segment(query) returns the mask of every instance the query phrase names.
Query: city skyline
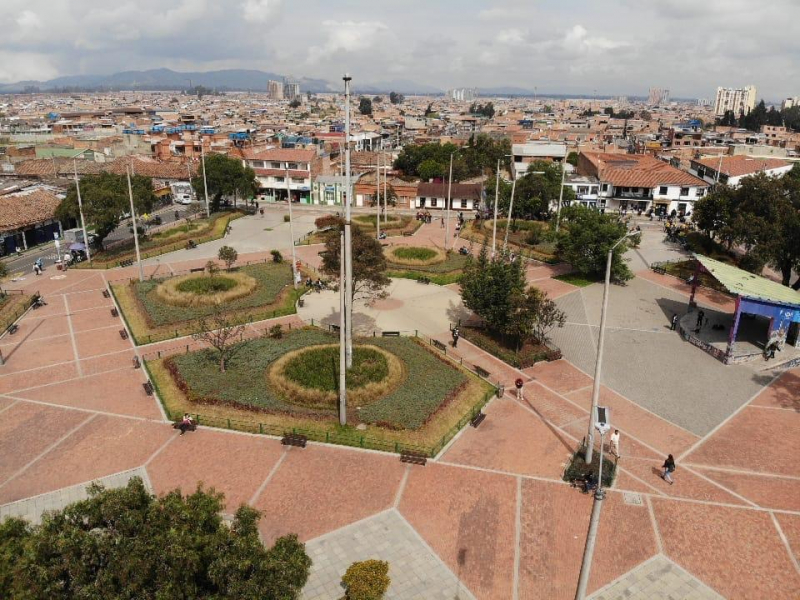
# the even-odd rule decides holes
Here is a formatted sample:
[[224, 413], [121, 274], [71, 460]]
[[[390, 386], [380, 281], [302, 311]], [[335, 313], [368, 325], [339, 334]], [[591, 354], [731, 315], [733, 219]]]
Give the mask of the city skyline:
[[673, 98], [712, 98], [717, 87], [757, 86], [760, 96], [773, 102], [798, 93], [792, 83], [800, 80], [800, 43], [790, 29], [800, 15], [800, 5], [784, 0], [771, 3], [770, 10], [755, 14], [744, 0], [712, 0], [699, 5], [683, 0], [669, 0], [653, 5], [617, 0], [598, 6], [584, 0], [572, 4], [567, 9], [547, 0], [530, 4], [512, 0], [459, 2], [457, 9], [453, 2], [426, 3], [413, 0], [401, 9], [356, 1], [343, 8], [314, 1], [291, 5], [282, 0], [238, 0], [223, 7], [204, 0], [126, 1], [99, 10], [87, 2], [54, 2], [9, 0], [0, 7], [0, 17], [7, 26], [0, 48], [0, 83], [49, 79], [61, 76], [164, 68], [202, 71], [232, 68], [253, 69], [323, 79], [335, 85], [344, 70], [365, 84], [406, 80], [440, 89], [516, 87], [561, 94], [647, 96], [650, 87], [667, 88]]

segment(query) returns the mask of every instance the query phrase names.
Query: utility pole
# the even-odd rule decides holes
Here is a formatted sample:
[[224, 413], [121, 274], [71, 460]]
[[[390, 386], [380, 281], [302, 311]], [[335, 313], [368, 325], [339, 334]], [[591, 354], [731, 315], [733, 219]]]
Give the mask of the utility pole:
[[585, 460], [586, 464], [591, 464], [593, 457], [593, 448], [595, 424], [595, 415], [600, 393], [600, 383], [602, 368], [602, 361], [604, 346], [605, 330], [610, 282], [611, 269], [613, 258], [613, 253], [617, 246], [618, 246], [629, 237], [640, 232], [638, 230], [628, 232], [611, 247], [608, 252], [600, 324], [598, 346], [594, 376], [587, 445], [585, 453]]
[[130, 169], [126, 168], [127, 180], [129, 192], [130, 208], [132, 221], [136, 255], [139, 273], [139, 281], [141, 282], [144, 280], [144, 276], [139, 247], [137, 222], [133, 198]]
[[85, 249], [88, 259], [91, 265], [91, 256], [89, 246], [89, 241], [86, 229], [84, 215], [82, 209], [82, 201], [79, 180], [77, 170], [76, 161], [73, 159], [78, 204], [79, 208], [79, 212], [83, 234]]
[[601, 431], [600, 460], [598, 482], [597, 488], [594, 495], [594, 500], [581, 569], [577, 591], [575, 596], [576, 600], [584, 600], [588, 584], [595, 545], [602, 507], [603, 501], [605, 494], [602, 488], [603, 446], [603, 434]]
[[384, 223], [388, 222], [388, 169], [389, 165], [385, 156], [384, 158]]
[[507, 216], [507, 221], [505, 234], [504, 238], [504, 242], [503, 251], [505, 252], [507, 248], [508, 237], [511, 223], [512, 219], [513, 206], [515, 193], [516, 178], [515, 176], [512, 182], [512, 187], [509, 208], [509, 212]]
[[203, 176], [204, 190], [205, 196], [206, 214], [210, 219], [210, 209], [208, 195], [207, 183], [205, 163], [204, 154], [204, 147], [201, 141], [201, 153]]
[[448, 192], [446, 202], [446, 217], [445, 232], [444, 249], [446, 252], [448, 248], [449, 228], [449, 221], [451, 198], [452, 177], [453, 163], [453, 153], [450, 154], [449, 176], [448, 185]]
[[496, 190], [494, 204], [494, 218], [493, 222], [492, 245], [492, 250], [491, 254], [493, 260], [496, 255], [496, 237], [497, 229], [498, 207], [499, 189], [501, 159], [498, 159], [496, 177]]
[[352, 343], [352, 324], [353, 302], [352, 283], [353, 279], [352, 264], [352, 250], [351, 211], [352, 196], [351, 181], [350, 121], [350, 83], [352, 78], [346, 73], [343, 78], [345, 85], [345, 153], [346, 185], [347, 195], [345, 209], [345, 242], [341, 254], [345, 262], [345, 282], [346, 294], [345, 298], [346, 316], [345, 326], [346, 330], [346, 364], [348, 369], [352, 367], [353, 348]]
[[346, 411], [347, 403], [346, 380], [346, 340], [345, 299], [347, 291], [345, 289], [345, 269], [344, 252], [345, 240], [343, 229], [340, 233], [340, 312], [339, 339], [340, 346], [339, 359], [339, 421], [342, 426], [346, 425], [347, 419]]
[[563, 194], [566, 170], [565, 166], [568, 149], [565, 143], [565, 155], [561, 167], [562, 172], [561, 183], [558, 202], [557, 209], [555, 232], [558, 233], [559, 231], [560, 220], [560, 216], [563, 198]]
[[376, 239], [380, 239], [380, 209], [381, 211], [380, 200], [380, 153], [376, 160], [376, 205], [377, 209], [376, 216]]
[[295, 290], [298, 286], [298, 278], [299, 272], [297, 268], [295, 245], [295, 240], [293, 226], [292, 203], [290, 183], [290, 176], [287, 162], [286, 173], [286, 177], [287, 197], [289, 208], [289, 219], [291, 243], [292, 259], [292, 266], [293, 284]]

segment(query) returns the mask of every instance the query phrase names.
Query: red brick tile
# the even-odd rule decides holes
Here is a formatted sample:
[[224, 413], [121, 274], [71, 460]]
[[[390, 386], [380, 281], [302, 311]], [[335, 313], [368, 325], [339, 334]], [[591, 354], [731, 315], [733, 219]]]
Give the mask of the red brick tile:
[[795, 369], [784, 373], [770, 385], [764, 388], [760, 394], [753, 400], [752, 405], [791, 409], [800, 412], [800, 369]]
[[574, 442], [514, 401], [507, 399], [495, 400], [486, 410], [487, 417], [477, 429], [468, 427], [442, 459], [446, 461], [519, 474], [558, 478], [562, 475], [565, 465], [575, 448]]
[[793, 476], [800, 474], [797, 458], [800, 454], [800, 413], [789, 411], [747, 407], [739, 413], [684, 459], [690, 463]]
[[318, 446], [310, 446], [305, 449], [292, 449], [254, 505], [258, 509], [265, 512], [259, 526], [266, 544], [271, 544], [276, 538], [289, 533], [297, 533], [303, 542], [391, 507], [405, 469], [396, 456], [384, 455]]
[[746, 505], [744, 501], [690, 471], [678, 462], [676, 471], [673, 475], [674, 484], [672, 486], [661, 478], [663, 460], [655, 461], [639, 459], [625, 461], [622, 463], [623, 467], [632, 474], [667, 495], [685, 498], [739, 505]]
[[80, 332], [75, 334], [76, 343], [80, 358], [86, 358], [118, 351], [130, 349], [132, 346], [131, 340], [125, 340], [120, 337], [119, 330], [123, 328], [121, 322], [119, 328], [113, 328], [103, 329], [96, 331]]
[[74, 361], [53, 366], [41, 368], [30, 371], [26, 371], [0, 376], [0, 393], [12, 393], [17, 390], [25, 389], [30, 387], [49, 384], [77, 377], [78, 376], [77, 367]]
[[792, 552], [796, 560], [800, 561], [800, 515], [793, 515], [777, 513], [775, 515], [778, 521], [782, 531], [786, 537]]
[[577, 369], [568, 362], [564, 360], [549, 362], [541, 362], [529, 368], [524, 370], [524, 372], [549, 388], [559, 393], [566, 393], [592, 385], [592, 378]]
[[653, 497], [654, 510], [666, 555], [730, 600], [794, 600], [800, 596], [800, 577], [790, 559], [769, 515], [763, 512], [665, 500]]
[[23, 398], [61, 405], [153, 419], [161, 419], [155, 397], [147, 396], [142, 387], [145, 377], [141, 370], [132, 369], [95, 375], [20, 392], [16, 395]]
[[70, 336], [60, 336], [54, 338], [34, 340], [25, 340], [21, 337], [17, 342], [17, 346], [11, 349], [4, 347], [3, 352], [6, 362], [2, 369], [4, 374], [43, 367], [74, 360], [75, 358], [72, 343]]
[[549, 298], [553, 300], [576, 291], [580, 288], [568, 283], [555, 279], [541, 279], [536, 281], [531, 282], [530, 285], [548, 294]]
[[55, 336], [68, 335], [69, 331], [68, 323], [63, 315], [55, 315], [47, 317], [32, 317], [33, 313], [29, 313], [28, 317], [21, 319], [18, 323], [18, 331], [13, 335], [9, 335], [2, 339], [3, 352], [7, 353], [9, 348], [14, 346], [24, 340], [36, 340], [42, 338], [50, 338]]
[[499, 600], [512, 598], [517, 480], [512, 477], [429, 463], [426, 467], [412, 467], [400, 505], [401, 513], [478, 599]]
[[4, 411], [0, 420], [0, 481], [3, 482], [45, 450], [58, 439], [90, 417], [86, 413], [22, 402], [18, 402], [16, 405]]
[[200, 428], [196, 431], [180, 436], [172, 442], [146, 467], [155, 491], [160, 494], [179, 488], [185, 493], [192, 493], [201, 481], [206, 489], [212, 487], [225, 494], [227, 510], [232, 513], [242, 504], [246, 504], [264, 481], [284, 451], [277, 440], [242, 435]]
[[135, 353], [133, 349], [128, 350], [81, 360], [80, 362], [83, 375], [87, 376], [115, 370], [128, 367], [133, 371], [133, 364], [132, 360]]
[[588, 412], [576, 406], [557, 394], [547, 389], [535, 381], [525, 383], [523, 390], [524, 394], [524, 404], [533, 410], [543, 418], [558, 426], [562, 426], [568, 423], [584, 417], [588, 418]]
[[75, 294], [68, 295], [68, 303], [70, 311], [74, 314], [79, 314], [85, 310], [105, 308], [110, 314], [110, 310], [114, 305], [112, 299], [103, 297], [102, 290], [93, 290]]
[[775, 509], [796, 511], [800, 512], [800, 480], [766, 476], [762, 475], [751, 475], [708, 469], [697, 469], [699, 472], [729, 489], [747, 498], [762, 507]]
[[169, 425], [114, 417], [98, 416], [71, 435], [20, 475], [0, 488], [0, 503], [11, 502], [141, 466], [146, 460], [175, 433]]
[[74, 332], [82, 332], [88, 330], [99, 329], [105, 327], [110, 327], [117, 326], [117, 330], [123, 328], [123, 323], [120, 317], [111, 317], [111, 307], [102, 307], [100, 308], [89, 309], [70, 313], [70, 318]]

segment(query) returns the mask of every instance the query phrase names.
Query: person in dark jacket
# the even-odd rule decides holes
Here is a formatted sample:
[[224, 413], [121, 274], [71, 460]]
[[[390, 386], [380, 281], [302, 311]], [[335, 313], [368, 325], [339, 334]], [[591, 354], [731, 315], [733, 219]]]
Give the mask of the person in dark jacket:
[[663, 473], [662, 478], [666, 481], [671, 485], [674, 483], [671, 476], [675, 469], [676, 468], [675, 461], [672, 454], [669, 454], [663, 465]]

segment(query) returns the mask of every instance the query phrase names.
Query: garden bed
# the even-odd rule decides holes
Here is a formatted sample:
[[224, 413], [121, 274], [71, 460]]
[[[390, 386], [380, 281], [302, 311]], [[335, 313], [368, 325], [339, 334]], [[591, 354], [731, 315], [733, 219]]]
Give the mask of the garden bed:
[[[592, 462], [588, 466], [584, 460], [585, 448], [581, 447], [572, 456], [563, 475], [563, 480], [571, 483], [584, 480], [591, 473], [596, 477], [599, 471], [600, 457], [599, 451], [593, 452]], [[603, 460], [603, 465], [602, 482], [603, 488], [608, 488], [612, 486], [616, 475], [616, 462], [608, 459], [608, 454], [604, 453]]]
[[443, 260], [429, 264], [412, 265], [393, 262], [392, 252], [389, 250], [387, 258], [387, 276], [398, 278], [417, 279], [415, 280], [426, 279], [433, 283], [444, 285], [458, 282], [460, 276], [467, 263], [469, 257], [453, 251], [447, 253]]
[[[555, 253], [555, 243], [544, 241], [532, 245], [526, 242], [531, 234], [530, 227], [535, 225], [546, 230], [548, 225], [536, 221], [532, 222], [517, 220], [518, 230], [509, 232], [508, 245], [511, 251], [528, 258], [551, 264], [556, 264], [560, 262]], [[461, 232], [461, 237], [477, 243], [490, 245], [492, 238], [492, 220], [483, 220], [477, 221], [473, 220]], [[498, 218], [497, 229], [497, 242], [498, 248], [502, 248], [505, 234], [505, 220]]]
[[[216, 240], [223, 237], [230, 221], [245, 215], [243, 212], [231, 212], [213, 213], [209, 219], [197, 219], [149, 236], [140, 238], [140, 255], [143, 260], [170, 252], [185, 249], [187, 242], [191, 240], [198, 244]], [[87, 261], [75, 264], [76, 268], [96, 268], [107, 269], [120, 266], [121, 262], [136, 259], [134, 241], [132, 237], [127, 243], [112, 248], [108, 251], [93, 251], [91, 264]]]
[[[287, 398], [286, 391], [273, 386], [269, 374], [271, 367], [285, 354], [311, 347], [335, 347], [336, 337], [315, 327], [291, 331], [279, 338], [260, 338], [250, 341], [244, 350], [228, 362], [226, 373], [219, 373], [212, 351], [204, 350], [153, 360], [146, 363], [167, 412], [172, 417], [187, 412], [198, 415], [200, 423], [214, 424], [247, 431], [281, 435], [285, 432], [300, 432], [312, 439], [393, 451], [416, 448], [431, 455], [443, 446], [489, 398], [494, 389], [489, 384], [432, 351], [414, 338], [368, 338], [356, 340], [357, 346], [392, 355], [402, 364], [401, 380], [378, 393], [378, 398], [359, 407], [352, 399], [348, 404], [348, 427], [339, 427], [336, 405], [313, 406]], [[354, 428], [359, 423], [368, 426], [365, 433]], [[312, 375], [305, 374], [300, 379], [316, 378]]]
[[[199, 301], [182, 304], [164, 299], [170, 294], [169, 289], [173, 284], [184, 285], [191, 280], [211, 279], [204, 273], [143, 281], [131, 280], [110, 285], [136, 343], [143, 344], [196, 333], [199, 329], [199, 319], [213, 315], [216, 303], [203, 302], [203, 294], [195, 294]], [[238, 286], [233, 288], [234, 295], [224, 302], [225, 314], [239, 322], [256, 321], [296, 313], [296, 301], [306, 291], [303, 287], [295, 291], [291, 285], [292, 277], [291, 266], [287, 263], [264, 262], [217, 274], [216, 278], [241, 280], [251, 291], [236, 298]]]
[[486, 329], [462, 325], [459, 329], [461, 336], [465, 339], [515, 368], [523, 369], [532, 366], [537, 362], [561, 359], [560, 351], [547, 345], [530, 342], [526, 343], [519, 351], [509, 346], [505, 340], [493, 335]]

